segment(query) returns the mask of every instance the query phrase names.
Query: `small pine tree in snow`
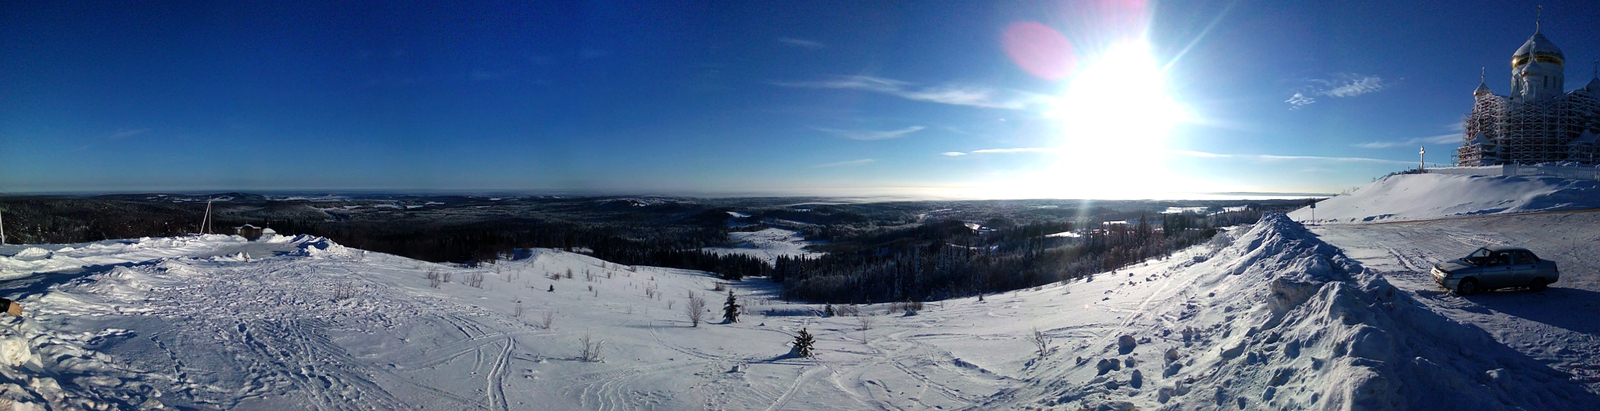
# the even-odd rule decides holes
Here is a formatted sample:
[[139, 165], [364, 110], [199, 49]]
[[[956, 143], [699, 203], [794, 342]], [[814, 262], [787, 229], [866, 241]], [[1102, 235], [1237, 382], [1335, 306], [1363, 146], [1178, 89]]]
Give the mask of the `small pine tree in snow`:
[[825, 306], [824, 316], [831, 317], [836, 315], [836, 314], [831, 304], [831, 303]]
[[737, 303], [736, 298], [732, 290], [729, 290], [727, 299], [725, 303], [724, 312], [725, 321], [728, 323], [733, 323], [738, 321], [739, 310], [741, 306]]
[[795, 336], [793, 344], [793, 352], [796, 356], [803, 357], [812, 357], [812, 347], [814, 343], [814, 337], [804, 328]]

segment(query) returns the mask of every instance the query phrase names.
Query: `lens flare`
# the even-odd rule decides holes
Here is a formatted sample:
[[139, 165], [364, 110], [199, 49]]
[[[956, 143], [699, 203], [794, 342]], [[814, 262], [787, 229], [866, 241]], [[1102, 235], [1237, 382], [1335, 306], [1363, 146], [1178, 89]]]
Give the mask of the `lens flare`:
[[1061, 80], [1067, 78], [1077, 66], [1072, 43], [1064, 36], [1054, 29], [1036, 22], [1020, 22], [1012, 24], [1006, 28], [1002, 36], [1003, 49], [1013, 62], [1031, 75], [1047, 80]]

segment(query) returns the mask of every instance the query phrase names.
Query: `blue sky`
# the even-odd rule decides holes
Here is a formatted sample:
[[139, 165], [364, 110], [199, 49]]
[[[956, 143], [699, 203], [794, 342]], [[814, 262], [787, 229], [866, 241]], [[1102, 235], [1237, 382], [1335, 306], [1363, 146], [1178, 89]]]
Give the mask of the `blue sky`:
[[[1220, 192], [1331, 193], [1415, 164], [1418, 144], [1428, 144], [1430, 162], [1447, 162], [1482, 66], [1496, 93], [1508, 91], [1510, 54], [1534, 32], [1535, 3], [1495, 1], [1441, 7], [1433, 3], [1097, 0], [1053, 2], [475, 2], [422, 5], [387, 2], [28, 2], [0, 1], [0, 192], [263, 190], [516, 191], [706, 195], [816, 195], [1008, 198], [1033, 197], [1197, 197]], [[1600, 45], [1600, 4], [1545, 1], [1541, 30], [1567, 54], [1568, 90], [1588, 83]]]

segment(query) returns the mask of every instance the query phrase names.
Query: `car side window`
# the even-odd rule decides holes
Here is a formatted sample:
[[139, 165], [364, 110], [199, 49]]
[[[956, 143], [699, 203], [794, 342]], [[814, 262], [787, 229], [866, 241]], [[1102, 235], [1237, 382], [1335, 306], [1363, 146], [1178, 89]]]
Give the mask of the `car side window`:
[[1491, 265], [1497, 266], [1510, 265], [1510, 257], [1509, 253], [1505, 253], [1494, 253], [1491, 261]]
[[1531, 252], [1525, 251], [1518, 251], [1513, 254], [1517, 264], [1531, 264], [1537, 261], [1537, 259]]

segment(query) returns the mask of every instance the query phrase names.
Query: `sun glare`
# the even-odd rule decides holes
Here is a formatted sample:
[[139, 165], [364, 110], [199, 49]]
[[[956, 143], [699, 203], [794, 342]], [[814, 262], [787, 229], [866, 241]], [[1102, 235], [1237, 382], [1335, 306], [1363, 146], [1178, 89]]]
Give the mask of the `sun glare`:
[[1163, 71], [1151, 55], [1149, 45], [1143, 42], [1122, 43], [1111, 47], [1074, 75], [1052, 113], [1060, 122], [1059, 159], [1040, 177], [1054, 180], [1042, 183], [1058, 191], [1051, 196], [1090, 198], [1143, 198], [1159, 196], [1177, 189], [1161, 161], [1171, 129], [1186, 118], [1186, 111], [1166, 93]]

